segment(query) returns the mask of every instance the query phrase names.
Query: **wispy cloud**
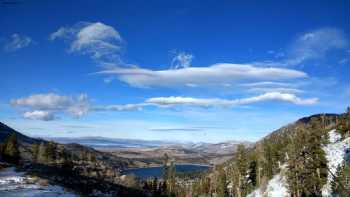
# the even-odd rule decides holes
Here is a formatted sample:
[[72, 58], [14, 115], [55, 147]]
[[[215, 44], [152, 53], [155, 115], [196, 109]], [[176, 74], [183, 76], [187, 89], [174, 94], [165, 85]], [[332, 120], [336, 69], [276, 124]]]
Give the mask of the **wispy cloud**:
[[155, 105], [166, 106], [188, 105], [204, 107], [223, 106], [227, 106], [244, 105], [256, 103], [260, 102], [273, 101], [280, 101], [287, 102], [298, 105], [310, 105], [314, 104], [318, 102], [318, 98], [310, 98], [304, 99], [300, 98], [293, 94], [284, 93], [276, 92], [271, 92], [252, 97], [237, 99], [231, 99], [233, 100], [228, 99], [208, 98], [203, 98], [181, 97], [157, 97], [148, 99], [145, 103], [157, 104]]
[[4, 50], [8, 52], [13, 52], [29, 46], [29, 45], [33, 43], [33, 40], [29, 37], [25, 35], [21, 35], [16, 33], [14, 34], [12, 34], [10, 38], [7, 41], [4, 47]]
[[256, 67], [252, 65], [236, 64], [216, 64], [206, 67], [189, 67], [173, 70], [174, 69], [166, 70], [154, 70], [138, 68], [124, 68], [118, 67], [98, 72], [100, 74], [116, 75], [118, 79], [129, 84], [129, 85], [138, 87], [159, 86], [171, 87], [172, 86], [187, 86], [189, 83], [195, 86], [214, 85], [218, 85], [234, 83], [236, 82], [269, 80], [276, 81], [308, 77], [307, 74], [301, 71], [282, 68], [270, 68]]
[[90, 109], [93, 111], [127, 111], [142, 110], [143, 107], [147, 105], [148, 104], [142, 103], [138, 104], [134, 104], [116, 105], [99, 106], [93, 107]]
[[12, 106], [21, 108], [24, 112], [22, 117], [29, 119], [49, 121], [54, 120], [58, 118], [57, 114], [62, 113], [70, 114], [78, 118], [90, 112], [105, 112], [138, 111], [148, 107], [169, 108], [179, 106], [212, 107], [230, 107], [244, 105], [248, 105], [261, 102], [276, 101], [286, 102], [297, 105], [312, 105], [318, 103], [318, 98], [301, 98], [291, 93], [270, 92], [262, 94], [256, 96], [237, 99], [205, 98], [181, 97], [177, 96], [163, 97], [153, 97], [145, 100], [144, 102], [131, 104], [108, 105], [98, 106], [93, 106], [85, 93], [75, 97], [58, 95], [53, 93], [32, 95], [27, 97], [11, 100], [10, 102]]
[[294, 83], [279, 82], [267, 81], [260, 81], [262, 82], [247, 83], [243, 83], [238, 86], [244, 87], [253, 88], [272, 87], [294, 87], [297, 85]]
[[290, 93], [295, 94], [302, 93], [305, 91], [300, 89], [295, 88], [291, 88], [277, 87], [258, 87], [260, 88], [256, 87], [258, 88], [251, 88], [247, 89], [247, 92], [262, 93], [275, 92], [286, 93]]
[[118, 31], [111, 26], [105, 25], [104, 23], [98, 22], [93, 23], [87, 22], [80, 22], [72, 26], [62, 27], [55, 32], [50, 35], [49, 39], [53, 41], [53, 40], [62, 39], [68, 41], [70, 44], [70, 52], [76, 52], [88, 55], [95, 59], [118, 59], [121, 48], [122, 39]]
[[[347, 38], [345, 34], [342, 30], [335, 28], [320, 28], [303, 34], [296, 38], [290, 45], [284, 54], [284, 58], [278, 61], [271, 60], [267, 61], [255, 62], [251, 64], [263, 66], [282, 66], [286, 67], [291, 66], [296, 66], [301, 64], [309, 60], [312, 60], [324, 58], [327, 54], [329, 52], [333, 50], [337, 50], [341, 49], [346, 50], [349, 43]], [[275, 51], [270, 51], [270, 53], [275, 53]]]
[[322, 28], [312, 31], [308, 32], [298, 37], [289, 50], [289, 54], [288, 54], [290, 58], [289, 63], [296, 64], [306, 60], [324, 57], [329, 50], [340, 49], [345, 49], [348, 45], [348, 41], [344, 32], [338, 29], [334, 28]]
[[172, 69], [187, 68], [191, 66], [191, 63], [194, 57], [192, 54], [187, 53], [183, 52], [180, 52], [176, 54], [175, 57], [174, 56], [171, 63], [171, 67]]

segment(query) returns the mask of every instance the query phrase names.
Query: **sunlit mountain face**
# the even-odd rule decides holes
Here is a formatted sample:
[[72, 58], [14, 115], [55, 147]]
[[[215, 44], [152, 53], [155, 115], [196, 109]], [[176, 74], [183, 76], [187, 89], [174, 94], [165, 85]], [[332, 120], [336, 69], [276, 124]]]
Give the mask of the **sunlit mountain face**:
[[[350, 186], [345, 180], [350, 180], [348, 161], [349, 144], [350, 52], [350, 2], [344, 1], [301, 2], [273, 1], [264, 2], [228, 1], [100, 1], [64, 0], [55, 2], [8, 0], [0, 0], [0, 176], [0, 196], [40, 196], [47, 192], [49, 196], [219, 196], [248, 197], [269, 196], [350, 196]], [[23, 193], [13, 193], [19, 189]]]

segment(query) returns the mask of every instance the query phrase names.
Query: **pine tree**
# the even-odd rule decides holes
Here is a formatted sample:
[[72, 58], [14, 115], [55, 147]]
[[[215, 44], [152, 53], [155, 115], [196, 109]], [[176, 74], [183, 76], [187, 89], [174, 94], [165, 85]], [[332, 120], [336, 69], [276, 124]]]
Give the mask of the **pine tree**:
[[328, 173], [327, 168], [327, 161], [325, 157], [325, 154], [322, 148], [327, 142], [327, 136], [325, 131], [319, 119], [312, 119], [308, 126], [304, 129], [297, 130], [292, 138], [292, 140], [289, 144], [288, 149], [288, 154], [290, 157], [288, 161], [288, 167], [287, 180], [291, 194], [296, 197], [303, 196], [321, 196], [321, 191], [322, 187], [326, 182], [327, 177]]
[[158, 179], [159, 178], [155, 177], [154, 178], [151, 185], [152, 185], [152, 192], [154, 196], [159, 196], [158, 193]]
[[168, 181], [169, 177], [169, 155], [168, 157], [167, 153], [164, 154], [163, 165], [163, 179], [166, 181]]
[[17, 136], [14, 132], [13, 134], [11, 134], [4, 145], [3, 155], [3, 159], [8, 162], [11, 163], [18, 164], [20, 158], [20, 154], [18, 148]]
[[175, 162], [173, 161], [170, 162], [169, 173], [169, 181], [168, 185], [169, 191], [171, 194], [175, 192], [176, 180], [176, 169]]
[[56, 144], [53, 142], [48, 142], [46, 145], [46, 149], [47, 163], [52, 165], [52, 164], [56, 163]]
[[43, 142], [41, 142], [39, 146], [37, 160], [38, 163], [43, 164], [47, 164], [47, 157], [48, 159], [47, 152], [47, 148], [45, 143]]
[[247, 192], [247, 178], [246, 180], [248, 169], [248, 164], [247, 151], [244, 145], [243, 144], [239, 144], [237, 148], [236, 158], [235, 156], [236, 164], [238, 172], [238, 186], [240, 194], [240, 196], [245, 196]]
[[332, 195], [335, 196], [341, 196], [339, 197], [345, 196], [349, 196], [350, 192], [350, 165], [346, 161], [338, 168], [336, 176], [333, 180], [331, 184], [332, 186]]
[[0, 161], [4, 160], [3, 159], [3, 156], [4, 144], [0, 143]]
[[263, 167], [264, 171], [263, 173], [268, 177], [266, 178], [271, 179], [273, 177], [274, 173], [274, 169], [276, 168], [274, 155], [273, 153], [273, 149], [271, 143], [272, 142], [264, 142], [263, 148], [264, 156], [265, 159], [264, 160]]
[[175, 191], [176, 181], [176, 166], [174, 161], [172, 159], [170, 162], [169, 156], [166, 154], [164, 154], [163, 171], [163, 180], [166, 182], [167, 186], [167, 191], [168, 195], [174, 195]]
[[217, 180], [216, 183], [217, 181], [216, 196], [219, 197], [228, 197], [227, 182], [226, 174], [223, 168], [221, 166], [218, 170]]
[[38, 155], [39, 149], [39, 145], [35, 143], [34, 143], [31, 148], [32, 152], [32, 160], [34, 163], [37, 162]]

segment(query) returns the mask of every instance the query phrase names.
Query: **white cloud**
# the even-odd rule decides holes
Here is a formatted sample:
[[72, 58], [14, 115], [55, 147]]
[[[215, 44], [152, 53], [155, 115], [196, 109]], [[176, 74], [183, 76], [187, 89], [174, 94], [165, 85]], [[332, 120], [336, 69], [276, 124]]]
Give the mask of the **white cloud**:
[[181, 53], [176, 54], [176, 56], [172, 59], [171, 66], [172, 69], [187, 68], [191, 66], [192, 58], [193, 60], [193, 55], [188, 53], [183, 52], [179, 52]]
[[27, 97], [16, 99], [11, 100], [11, 104], [14, 106], [21, 106], [33, 108], [43, 110], [53, 110], [64, 109], [72, 105], [72, 98], [65, 96], [61, 96], [53, 93], [49, 93], [47, 94], [35, 94]]
[[207, 99], [200, 98], [184, 97], [157, 97], [148, 99], [146, 102], [147, 103], [153, 104], [161, 106], [169, 106], [186, 105], [206, 107], [221, 106], [226, 106], [245, 105], [259, 102], [270, 101], [282, 101], [292, 103], [298, 105], [310, 105], [314, 104], [318, 102], [318, 98], [312, 98], [304, 99], [300, 98], [293, 94], [276, 92], [270, 92], [258, 96], [245, 98], [241, 99], [232, 99], [234, 100], [226, 99], [211, 98]]
[[54, 115], [61, 112], [70, 114], [75, 117], [80, 117], [88, 113], [90, 106], [89, 100], [86, 94], [82, 94], [76, 97], [68, 96], [63, 96], [52, 93], [46, 94], [37, 94], [22, 98], [16, 99], [12, 99], [10, 102], [12, 106], [17, 107], [23, 108], [25, 110], [24, 117], [27, 118], [32, 119], [53, 120], [55, 116]]
[[100, 74], [105, 74], [116, 75], [118, 79], [129, 84], [130, 85], [138, 87], [159, 86], [185, 86], [189, 84], [195, 84], [196, 86], [207, 85], [216, 85], [229, 84], [234, 82], [270, 80], [274, 81], [308, 77], [307, 74], [301, 71], [293, 70], [291, 69], [263, 67], [256, 67], [252, 65], [238, 64], [216, 64], [208, 67], [189, 67], [173, 70], [175, 69], [165, 70], [154, 70], [138, 68], [124, 68], [118, 67], [98, 72]]
[[8, 41], [4, 48], [6, 52], [13, 52], [26, 47], [30, 45], [34, 41], [29, 37], [24, 35], [16, 34], [12, 34], [10, 39]]
[[91, 55], [94, 59], [107, 58], [109, 59], [114, 58], [119, 58], [119, 54], [121, 47], [122, 39], [118, 31], [111, 26], [106, 25], [100, 22], [92, 23], [85, 22], [81, 22], [69, 27], [63, 27], [59, 28], [56, 32], [52, 33], [49, 38], [51, 40], [62, 39], [70, 41], [70, 52], [79, 52], [83, 54]]
[[42, 120], [47, 121], [57, 119], [57, 114], [62, 113], [66, 113], [78, 118], [90, 112], [109, 111], [111, 112], [116, 111], [132, 111], [141, 110], [145, 107], [150, 106], [162, 108], [166, 108], [180, 106], [214, 107], [227, 107], [252, 104], [260, 102], [271, 101], [278, 101], [287, 102], [298, 105], [311, 105], [318, 102], [318, 98], [308, 98], [304, 99], [290, 93], [276, 92], [268, 92], [257, 96], [238, 99], [201, 98], [183, 97], [177, 97], [173, 96], [167, 97], [156, 97], [150, 98], [141, 103], [113, 105], [97, 106], [91, 106], [87, 95], [83, 94], [77, 97], [65, 96], [61, 96], [53, 93], [32, 95], [24, 98], [10, 100], [13, 106], [22, 108], [24, 112], [23, 117], [28, 119], [37, 120]]
[[51, 112], [47, 111], [44, 111], [36, 110], [34, 111], [29, 111], [24, 113], [23, 116], [24, 118], [34, 120], [41, 120], [48, 121], [56, 119], [56, 118]]

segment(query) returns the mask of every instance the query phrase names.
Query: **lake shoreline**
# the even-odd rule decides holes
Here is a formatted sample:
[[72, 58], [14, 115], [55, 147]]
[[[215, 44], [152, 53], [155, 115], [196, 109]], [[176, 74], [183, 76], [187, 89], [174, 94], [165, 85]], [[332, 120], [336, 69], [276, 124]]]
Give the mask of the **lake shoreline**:
[[[213, 167], [213, 165], [207, 164], [200, 164], [196, 163], [198, 164], [190, 163], [175, 163], [175, 165], [179, 166], [184, 165], [199, 166], [211, 168]], [[121, 171], [132, 170], [144, 168], [156, 168], [160, 167], [159, 168], [163, 167], [163, 165], [149, 165], [151, 166], [147, 166], [137, 167], [127, 168]]]
[[[163, 169], [162, 165], [157, 167], [153, 167], [137, 168], [133, 168], [126, 170], [122, 171], [123, 176], [124, 175], [128, 175], [132, 174], [139, 178], [143, 180], [155, 177], [160, 178], [163, 176]], [[207, 171], [213, 167], [211, 166], [199, 164], [181, 164], [181, 163], [175, 165], [175, 169], [177, 173], [185, 173], [202, 172]]]

